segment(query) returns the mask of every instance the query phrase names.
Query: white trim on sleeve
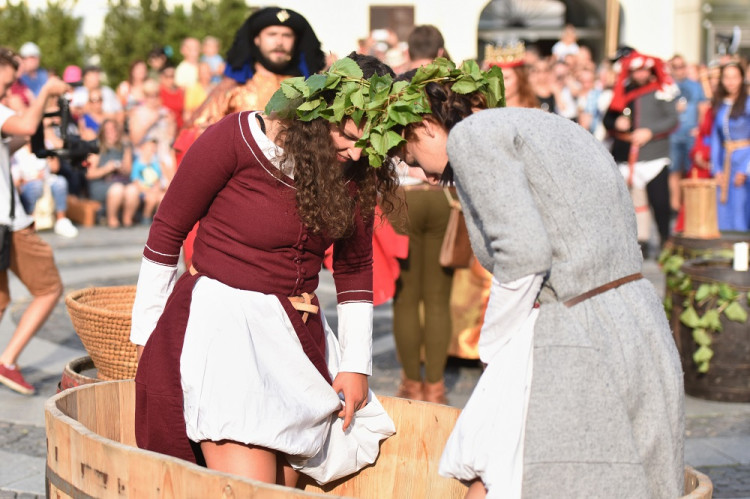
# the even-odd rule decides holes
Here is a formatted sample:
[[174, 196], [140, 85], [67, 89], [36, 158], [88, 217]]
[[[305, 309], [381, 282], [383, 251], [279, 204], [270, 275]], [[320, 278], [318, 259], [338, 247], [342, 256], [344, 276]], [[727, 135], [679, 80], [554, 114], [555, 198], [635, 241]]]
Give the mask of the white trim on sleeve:
[[166, 302], [174, 287], [177, 275], [177, 266], [167, 266], [156, 263], [143, 257], [141, 266], [132, 313], [130, 341], [138, 345], [144, 345], [153, 331], [164, 309]]
[[341, 349], [341, 361], [339, 367], [339, 372], [354, 372], [368, 375], [372, 374], [372, 339], [373, 317], [373, 303], [353, 302], [337, 304], [338, 324], [338, 338]]

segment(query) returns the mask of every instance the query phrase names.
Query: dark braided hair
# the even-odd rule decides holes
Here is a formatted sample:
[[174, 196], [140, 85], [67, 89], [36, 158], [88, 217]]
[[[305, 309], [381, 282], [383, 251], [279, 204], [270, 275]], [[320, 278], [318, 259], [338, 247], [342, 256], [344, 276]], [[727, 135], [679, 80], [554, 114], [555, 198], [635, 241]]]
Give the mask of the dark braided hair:
[[[429, 102], [431, 110], [431, 114], [425, 114], [424, 118], [432, 121], [441, 126], [448, 132], [459, 122], [470, 115], [478, 109], [486, 109], [488, 106], [486, 98], [481, 92], [475, 92], [468, 94], [461, 94], [453, 92], [450, 88], [453, 83], [443, 83], [431, 82], [425, 85], [425, 93]], [[452, 167], [448, 163], [441, 177], [441, 183], [445, 185], [453, 183], [454, 176]], [[414, 139], [416, 129], [423, 124], [419, 122], [405, 126], [404, 137], [407, 141]], [[415, 69], [398, 76], [397, 80], [405, 80], [410, 81], [416, 72]]]

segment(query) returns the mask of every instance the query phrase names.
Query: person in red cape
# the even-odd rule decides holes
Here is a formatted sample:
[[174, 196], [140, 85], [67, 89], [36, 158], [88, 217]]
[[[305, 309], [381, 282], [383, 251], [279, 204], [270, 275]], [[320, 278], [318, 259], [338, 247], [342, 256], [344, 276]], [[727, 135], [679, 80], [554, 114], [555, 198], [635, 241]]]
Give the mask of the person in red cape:
[[676, 100], [679, 90], [665, 70], [662, 59], [642, 54], [631, 48], [625, 47], [619, 50], [615, 62], [621, 67], [614, 86], [612, 102], [603, 120], [604, 126], [613, 138], [611, 151], [630, 189], [636, 212], [638, 231], [638, 240], [645, 257], [648, 253], [650, 234], [651, 210], [656, 221], [661, 245], [669, 238], [671, 211], [668, 186], [670, 141], [669, 136], [678, 124]]

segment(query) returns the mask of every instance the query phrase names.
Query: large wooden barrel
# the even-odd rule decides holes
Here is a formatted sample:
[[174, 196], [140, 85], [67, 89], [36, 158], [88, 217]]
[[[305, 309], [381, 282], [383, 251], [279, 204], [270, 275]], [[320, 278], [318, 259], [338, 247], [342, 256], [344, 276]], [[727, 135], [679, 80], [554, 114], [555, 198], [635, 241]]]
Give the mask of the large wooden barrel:
[[[398, 433], [382, 443], [378, 462], [350, 477], [327, 485], [322, 488], [305, 481], [299, 483], [303, 490], [265, 484], [210, 470], [179, 459], [135, 448], [134, 423], [135, 385], [133, 380], [94, 383], [70, 389], [49, 399], [45, 406], [47, 441], [47, 467], [48, 497], [61, 498], [72, 497], [123, 498], [130, 497], [191, 498], [220, 497], [267, 498], [349, 497], [370, 498], [463, 498], [467, 488], [457, 481], [440, 477], [437, 473], [439, 457], [460, 410], [451, 407], [390, 397], [380, 397], [381, 402], [394, 421]], [[708, 477], [688, 467], [685, 472], [685, 499], [711, 499], [712, 486]]]
[[734, 243], [741, 242], [750, 242], [750, 232], [721, 232], [720, 236], [715, 238], [701, 238], [687, 237], [682, 234], [676, 234], [671, 236], [666, 246], [671, 249], [672, 253], [678, 254], [687, 260], [699, 258], [731, 257]]
[[304, 490], [269, 485], [206, 469], [185, 461], [135, 447], [134, 424], [135, 386], [133, 380], [94, 383], [67, 390], [47, 400], [45, 412], [48, 449], [47, 459], [48, 497], [153, 497], [202, 498], [206, 497], [287, 498], [320, 497], [329, 495], [366, 498], [417, 497], [463, 498], [467, 488], [455, 480], [440, 477], [437, 472], [441, 452], [459, 413], [458, 408], [389, 397], [380, 397], [381, 402], [396, 424], [397, 434], [383, 442], [378, 460], [375, 464], [346, 479], [329, 484], [322, 488], [306, 481], [299, 484]]
[[676, 343], [680, 343], [679, 333], [680, 325], [679, 316], [682, 311], [681, 301], [674, 296], [673, 282], [680, 279], [674, 271], [670, 271], [669, 265], [665, 265], [668, 257], [674, 256], [679, 257], [685, 261], [697, 259], [732, 258], [733, 254], [733, 245], [738, 242], [750, 242], [750, 232], [722, 232], [719, 238], [699, 238], [687, 237], [682, 234], [676, 234], [670, 237], [660, 258], [660, 263], [666, 274], [665, 299], [665, 304], [670, 316], [670, 324]]
[[[704, 373], [699, 372], [693, 356], [698, 347], [694, 337], [693, 329], [678, 319], [684, 310], [684, 303], [689, 293], [698, 289], [701, 284], [709, 283], [727, 284], [741, 295], [736, 303], [749, 315], [750, 309], [748, 305], [747, 294], [750, 289], [750, 272], [733, 271], [731, 259], [688, 260], [680, 269], [690, 280], [690, 289], [685, 293], [675, 292], [673, 300], [674, 305], [672, 315], [675, 337], [684, 372], [685, 392], [690, 395], [709, 400], [733, 402], [750, 402], [750, 321], [740, 322], [728, 319], [725, 313], [720, 313], [721, 332], [710, 333], [713, 354], [708, 371]], [[706, 312], [706, 306], [698, 303], [694, 307], [698, 316], [703, 317]]]

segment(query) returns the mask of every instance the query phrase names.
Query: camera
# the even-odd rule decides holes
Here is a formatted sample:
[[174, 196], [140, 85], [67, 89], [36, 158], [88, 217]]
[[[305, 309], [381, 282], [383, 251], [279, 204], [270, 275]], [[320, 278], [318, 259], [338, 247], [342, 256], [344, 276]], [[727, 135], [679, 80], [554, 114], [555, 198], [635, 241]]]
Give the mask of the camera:
[[32, 151], [37, 157], [42, 158], [53, 156], [68, 160], [72, 166], [82, 168], [85, 160], [90, 154], [99, 152], [99, 140], [84, 141], [76, 132], [75, 122], [72, 118], [68, 100], [61, 96], [58, 100], [58, 111], [43, 114], [44, 118], [60, 116], [59, 132], [58, 134], [63, 143], [62, 149], [46, 149], [44, 133], [44, 119], [39, 125], [31, 140]]

